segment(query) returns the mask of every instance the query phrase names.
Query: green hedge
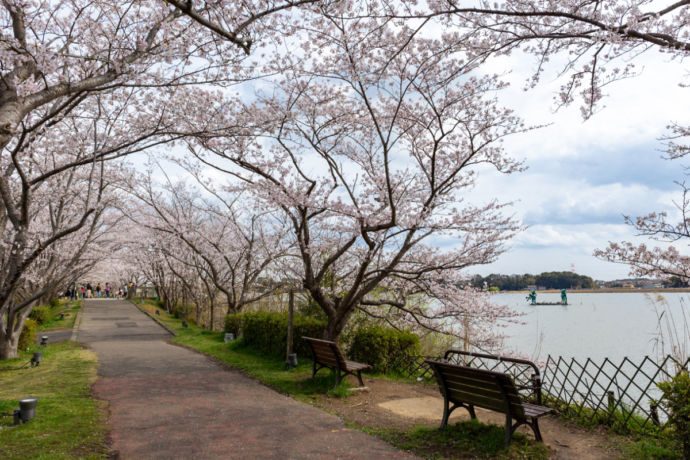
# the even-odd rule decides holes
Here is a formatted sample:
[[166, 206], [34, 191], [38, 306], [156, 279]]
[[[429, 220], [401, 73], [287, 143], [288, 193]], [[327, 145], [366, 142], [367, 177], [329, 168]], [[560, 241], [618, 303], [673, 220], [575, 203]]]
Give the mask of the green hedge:
[[[350, 334], [351, 342], [348, 355], [350, 359], [372, 365], [375, 371], [384, 373], [404, 371], [398, 365], [420, 355], [421, 349], [419, 337], [415, 333], [376, 326], [365, 326], [357, 329]], [[257, 311], [230, 314], [225, 317], [225, 331], [242, 337], [245, 343], [268, 354], [280, 355], [286, 353], [287, 313]], [[304, 336], [322, 338], [326, 325], [326, 321], [308, 316], [296, 314], [293, 321], [293, 348], [299, 356], [312, 357], [308, 345], [300, 338]]]
[[[280, 355], [286, 353], [287, 333], [287, 323], [288, 317], [287, 313], [257, 311], [259, 312], [247, 312], [227, 315], [225, 321], [225, 331], [241, 335], [245, 343], [268, 354]], [[301, 338], [304, 336], [322, 338], [327, 323], [321, 320], [296, 314], [293, 318], [293, 350], [300, 356], [312, 356], [308, 346]]]
[[25, 350], [31, 346], [35, 342], [36, 336], [37, 326], [37, 322], [32, 319], [26, 319], [21, 333], [18, 342], [18, 350]]
[[240, 334], [243, 314], [241, 313], [232, 313], [225, 316], [225, 320], [224, 329], [226, 333], [233, 333], [237, 338]]
[[41, 325], [49, 322], [52, 316], [51, 308], [49, 306], [41, 305], [42, 306], [37, 306], [33, 308], [28, 317], [34, 320], [39, 324], [37, 325]]
[[179, 304], [174, 308], [173, 312], [173, 316], [176, 318], [185, 320], [190, 323], [195, 324], [195, 310], [193, 305], [187, 304]]
[[348, 355], [353, 360], [371, 365], [376, 372], [386, 373], [403, 371], [399, 364], [419, 355], [421, 349], [419, 337], [414, 333], [407, 331], [399, 331], [394, 329], [377, 326], [365, 326], [357, 329], [353, 332]]

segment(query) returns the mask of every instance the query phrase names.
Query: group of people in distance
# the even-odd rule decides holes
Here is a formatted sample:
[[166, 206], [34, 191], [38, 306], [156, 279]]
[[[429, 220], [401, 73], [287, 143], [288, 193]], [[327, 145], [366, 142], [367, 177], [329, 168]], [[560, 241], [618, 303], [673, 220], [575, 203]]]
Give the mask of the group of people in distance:
[[[73, 300], [80, 298], [86, 299], [87, 298], [114, 298], [115, 295], [109, 282], [106, 282], [104, 287], [98, 282], [95, 289], [89, 281], [88, 283], [79, 285], [75, 283], [66, 290], [65, 296]], [[121, 299], [127, 296], [127, 285], [119, 288], [116, 297]]]

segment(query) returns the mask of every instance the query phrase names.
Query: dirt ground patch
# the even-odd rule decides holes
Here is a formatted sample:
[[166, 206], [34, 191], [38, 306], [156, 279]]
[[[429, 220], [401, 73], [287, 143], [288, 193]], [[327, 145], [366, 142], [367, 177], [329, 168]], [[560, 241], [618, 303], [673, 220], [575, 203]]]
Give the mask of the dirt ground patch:
[[[378, 379], [368, 377], [364, 380], [368, 390], [356, 391], [349, 398], [339, 398], [320, 396], [316, 401], [317, 406], [337, 414], [346, 421], [360, 426], [392, 429], [404, 431], [417, 427], [439, 427], [443, 410], [443, 400], [436, 386]], [[582, 459], [587, 460], [620, 458], [621, 454], [604, 434], [580, 428], [572, 423], [552, 416], [540, 419], [540, 428], [546, 445], [550, 447], [553, 459]], [[477, 409], [477, 416], [480, 421], [503, 426], [506, 418], [503, 414]], [[470, 420], [466, 410], [460, 408], [453, 412], [450, 423], [462, 420]], [[524, 426], [517, 429], [532, 439], [532, 433], [529, 427]], [[351, 382], [356, 386], [356, 379]]]

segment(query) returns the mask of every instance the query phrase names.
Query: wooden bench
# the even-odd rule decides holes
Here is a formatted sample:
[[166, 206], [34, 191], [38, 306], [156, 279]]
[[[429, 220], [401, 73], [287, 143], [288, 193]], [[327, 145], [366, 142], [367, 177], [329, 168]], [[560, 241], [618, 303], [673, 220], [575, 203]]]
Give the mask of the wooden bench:
[[364, 386], [361, 374], [361, 370], [370, 369], [371, 365], [346, 360], [337, 343], [329, 341], [307, 337], [302, 338], [309, 343], [313, 357], [313, 368], [312, 379], [319, 370], [325, 367], [332, 369], [336, 372], [336, 380], [335, 387], [337, 387], [343, 377], [349, 374], [357, 377], [360, 386]]
[[444, 397], [444, 410], [441, 428], [446, 427], [450, 414], [458, 407], [463, 407], [468, 410], [471, 418], [476, 419], [475, 406], [499, 412], [506, 414], [505, 431], [505, 446], [508, 446], [515, 430], [519, 426], [525, 424], [529, 425], [533, 431], [537, 441], [543, 441], [538, 424], [538, 417], [554, 412], [551, 408], [522, 401], [512, 380], [508, 375], [502, 373], [451, 364], [440, 361], [426, 360], [424, 361], [432, 367], [441, 392]]

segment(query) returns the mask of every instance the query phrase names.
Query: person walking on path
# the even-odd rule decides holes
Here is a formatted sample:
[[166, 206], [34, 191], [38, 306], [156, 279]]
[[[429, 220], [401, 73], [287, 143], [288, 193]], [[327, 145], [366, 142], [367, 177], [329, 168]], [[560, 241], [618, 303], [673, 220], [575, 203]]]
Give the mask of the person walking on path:
[[111, 291], [111, 287], [109, 283], [110, 282], [106, 282], [105, 287], [105, 296], [106, 298], [110, 298]]
[[101, 297], [101, 293], [102, 289], [100, 283], [98, 283], [96, 287], [96, 297], [99, 298]]

